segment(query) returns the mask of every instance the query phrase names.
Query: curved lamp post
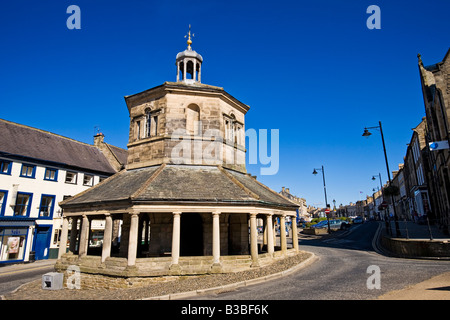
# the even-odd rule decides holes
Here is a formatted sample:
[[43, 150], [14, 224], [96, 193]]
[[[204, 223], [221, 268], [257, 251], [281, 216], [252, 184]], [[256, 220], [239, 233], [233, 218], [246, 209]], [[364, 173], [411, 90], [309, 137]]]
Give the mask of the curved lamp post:
[[[389, 180], [389, 185], [393, 184], [392, 183], [390, 173], [387, 156], [385, 145], [384, 137], [382, 129], [381, 121], [379, 121], [379, 125], [378, 126], [370, 127], [366, 127], [365, 126], [363, 135], [361, 136], [368, 137], [372, 134], [368, 129], [379, 129], [381, 134], [382, 141], [384, 154], [385, 158], [386, 167]], [[393, 207], [394, 213], [394, 219], [396, 230], [397, 238], [401, 235], [399, 227], [397, 215], [393, 196], [391, 193], [391, 199]]]
[[[322, 171], [323, 179], [324, 190], [325, 200], [326, 209], [328, 209], [328, 204], [327, 199], [326, 188], [325, 177], [323, 164], [320, 170], [320, 168], [314, 169], [312, 174], [315, 175], [319, 174], [318, 173], [316, 170]], [[328, 233], [331, 233], [330, 225], [329, 220], [329, 214], [326, 214], [327, 218], [328, 229]]]

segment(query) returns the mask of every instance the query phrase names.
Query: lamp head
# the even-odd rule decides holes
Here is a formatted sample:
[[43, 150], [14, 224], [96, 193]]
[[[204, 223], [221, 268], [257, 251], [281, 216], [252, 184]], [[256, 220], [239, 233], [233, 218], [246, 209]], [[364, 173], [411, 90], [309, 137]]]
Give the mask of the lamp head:
[[369, 137], [371, 134], [367, 128], [365, 128], [364, 131], [365, 132], [361, 135], [364, 137]]
[[315, 175], [319, 174], [318, 173], [315, 168], [312, 174]]

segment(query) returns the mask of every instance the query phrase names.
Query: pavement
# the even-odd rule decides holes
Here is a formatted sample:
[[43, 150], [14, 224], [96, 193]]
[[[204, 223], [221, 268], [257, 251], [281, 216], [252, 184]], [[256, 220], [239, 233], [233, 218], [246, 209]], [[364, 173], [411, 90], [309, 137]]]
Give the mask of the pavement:
[[[450, 241], [450, 235], [446, 235], [438, 226], [433, 224], [429, 226], [425, 224], [425, 225], [418, 224], [411, 221], [404, 221], [398, 220], [399, 228], [401, 234], [401, 238], [406, 238], [418, 240], [418, 239], [423, 240], [431, 240], [429, 239], [438, 240], [444, 240]], [[392, 232], [392, 236], [395, 237], [396, 235], [395, 223], [392, 220], [390, 223]], [[383, 230], [385, 225], [383, 221]]]
[[[377, 299], [384, 300], [450, 300], [450, 269], [449, 272], [444, 273], [427, 280], [400, 290], [392, 291], [381, 296]], [[430, 239], [430, 229], [433, 239], [445, 241], [450, 241], [450, 237], [444, 233], [435, 226], [433, 226], [429, 229], [427, 225], [419, 225], [412, 222], [403, 222], [399, 221], [400, 227], [403, 237], [407, 236], [411, 239]], [[43, 269], [55, 264], [56, 260], [41, 260], [30, 263], [9, 265], [0, 267], [0, 276], [13, 273], [42, 268]], [[176, 295], [172, 295], [166, 299], [183, 299], [185, 293], [181, 292]], [[255, 281], [269, 281], [272, 279], [269, 275]], [[395, 229], [393, 221], [392, 225], [395, 235]], [[23, 288], [15, 291], [20, 292], [26, 285]], [[0, 296], [3, 300], [5, 297]], [[330, 234], [325, 237], [330, 237]]]

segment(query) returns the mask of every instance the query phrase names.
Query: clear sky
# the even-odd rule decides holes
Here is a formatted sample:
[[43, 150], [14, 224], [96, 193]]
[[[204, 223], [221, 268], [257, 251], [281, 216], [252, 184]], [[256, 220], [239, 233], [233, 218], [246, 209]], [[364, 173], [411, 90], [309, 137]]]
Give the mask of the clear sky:
[[[321, 172], [315, 177], [312, 169], [324, 166], [329, 204], [335, 199], [337, 205], [364, 199], [379, 183], [370, 179], [380, 172], [384, 181], [387, 177], [380, 135], [375, 129], [369, 140], [362, 137], [364, 126], [375, 126], [382, 122], [391, 172], [403, 161], [413, 128], [418, 125], [425, 114], [417, 63], [417, 53], [421, 53], [425, 66], [441, 62], [450, 46], [450, 2], [446, 0], [412, 1], [347, 0], [335, 1], [233, 1], [184, 1], [50, 0], [46, 1], [10, 0], [2, 2], [0, 13], [0, 118], [46, 130], [91, 144], [98, 127], [109, 143], [126, 149], [128, 137], [129, 119], [124, 97], [176, 79], [175, 56], [186, 48], [185, 36], [191, 23], [194, 36], [192, 48], [203, 56], [202, 83], [219, 86], [251, 108], [246, 117], [246, 129], [278, 129], [280, 142], [279, 154], [280, 166], [276, 175], [260, 175], [261, 164], [247, 166], [248, 171], [273, 190], [280, 191], [283, 186], [290, 188], [292, 194], [305, 198], [310, 205], [325, 206]], [[71, 15], [65, 12], [70, 5], [77, 5], [81, 10], [81, 29], [68, 30], [66, 22]], [[367, 29], [366, 22], [371, 15], [365, 12], [370, 5], [377, 5], [381, 10], [381, 29]]]

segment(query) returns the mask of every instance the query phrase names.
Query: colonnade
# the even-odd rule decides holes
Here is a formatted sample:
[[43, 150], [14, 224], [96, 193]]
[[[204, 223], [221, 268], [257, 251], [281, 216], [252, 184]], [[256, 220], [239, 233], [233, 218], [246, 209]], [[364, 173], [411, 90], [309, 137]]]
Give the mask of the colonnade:
[[[287, 250], [287, 237], [285, 225], [286, 218], [286, 214], [262, 213], [253, 212], [249, 214], [250, 228], [250, 254], [252, 262], [251, 266], [255, 267], [259, 266], [258, 252], [258, 241], [257, 216], [263, 216], [265, 227], [265, 238], [267, 241], [267, 252], [269, 256], [273, 257], [275, 249], [275, 238], [273, 218], [278, 216], [280, 220], [280, 244], [282, 253], [285, 254]], [[78, 253], [79, 259], [87, 255], [89, 238], [89, 217], [86, 213], [82, 215], [64, 216], [63, 221], [58, 259], [66, 252], [66, 244], [68, 240], [69, 217], [72, 219], [72, 226], [70, 238], [69, 251], [74, 253], [77, 242], [77, 222], [81, 217], [81, 223], [79, 239]], [[127, 263], [129, 267], [134, 266], [136, 262], [138, 245], [139, 223], [139, 213], [131, 213], [128, 237]], [[179, 268], [181, 219], [182, 211], [172, 211], [173, 219], [172, 228], [171, 269]], [[223, 213], [219, 211], [212, 211], [212, 243], [213, 267], [221, 265], [220, 259], [221, 255], [220, 250], [220, 215]], [[111, 214], [104, 214], [105, 224], [103, 243], [101, 254], [101, 262], [104, 263], [111, 253], [113, 230], [113, 220]], [[292, 233], [293, 249], [298, 252], [298, 237], [297, 226], [295, 222], [295, 216], [291, 216], [293, 221], [292, 226]]]

